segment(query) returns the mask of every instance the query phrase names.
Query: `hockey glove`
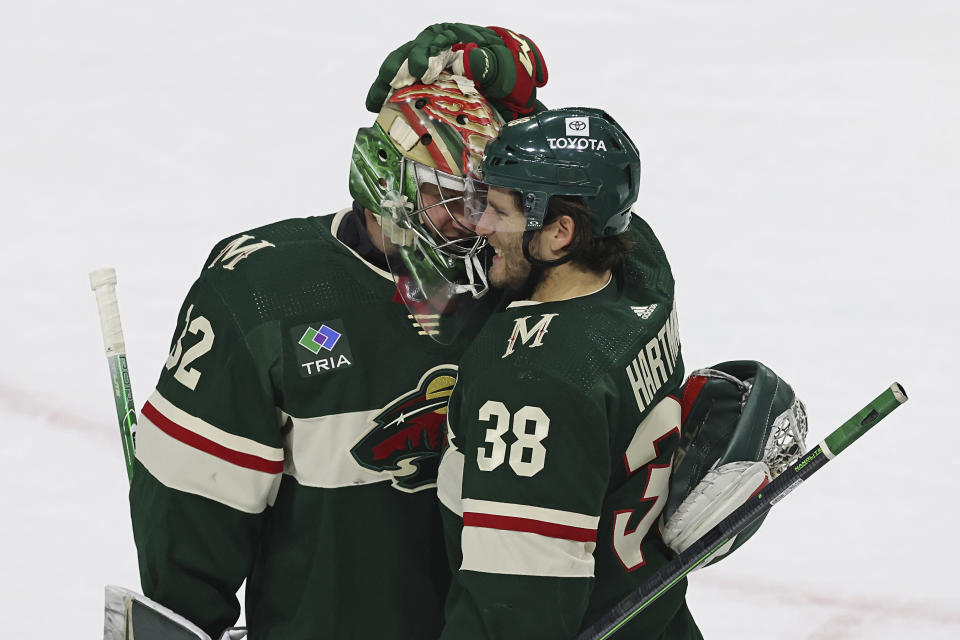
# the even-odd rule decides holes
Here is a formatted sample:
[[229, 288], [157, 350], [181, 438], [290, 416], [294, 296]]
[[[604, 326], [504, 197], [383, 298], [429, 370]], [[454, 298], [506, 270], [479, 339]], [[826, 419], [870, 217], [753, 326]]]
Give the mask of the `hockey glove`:
[[445, 69], [473, 80], [481, 92], [501, 114], [508, 120], [544, 109], [536, 100], [536, 88], [546, 85], [548, 74], [542, 55], [532, 40], [509, 30], [497, 27], [486, 28], [458, 23], [442, 23], [428, 26], [412, 41], [406, 43], [389, 54], [381, 66], [378, 77], [369, 90], [366, 100], [366, 108], [372, 112], [379, 112], [391, 89], [398, 89], [419, 81], [430, 84]]
[[[663, 512], [664, 524], [661, 530], [664, 542], [677, 553], [685, 550], [797, 460], [805, 449], [807, 426], [805, 408], [789, 385], [763, 364], [751, 361], [720, 363], [712, 368], [695, 371], [684, 385], [682, 395], [681, 445], [675, 459], [670, 492]], [[723, 546], [703, 566], [715, 562], [740, 546], [758, 530], [763, 520], [762, 516]]]

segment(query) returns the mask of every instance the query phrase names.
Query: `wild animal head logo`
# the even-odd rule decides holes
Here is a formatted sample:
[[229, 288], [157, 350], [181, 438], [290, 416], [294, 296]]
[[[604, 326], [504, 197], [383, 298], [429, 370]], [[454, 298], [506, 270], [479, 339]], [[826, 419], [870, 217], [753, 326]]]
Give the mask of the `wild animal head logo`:
[[374, 418], [375, 426], [351, 448], [351, 454], [360, 465], [371, 470], [390, 472], [393, 486], [401, 491], [414, 492], [435, 486], [441, 453], [445, 438], [447, 404], [456, 380], [457, 368], [451, 365], [441, 365], [425, 373], [416, 388], [393, 401]]

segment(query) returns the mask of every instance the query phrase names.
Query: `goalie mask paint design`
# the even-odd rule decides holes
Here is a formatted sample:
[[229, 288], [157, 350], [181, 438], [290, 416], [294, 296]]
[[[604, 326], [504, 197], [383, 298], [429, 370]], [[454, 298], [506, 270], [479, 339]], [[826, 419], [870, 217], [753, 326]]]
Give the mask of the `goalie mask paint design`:
[[[504, 122], [466, 79], [444, 74], [433, 85], [416, 84], [396, 91], [388, 98], [372, 127], [360, 129], [355, 142], [350, 174], [350, 192], [358, 203], [378, 216], [384, 239], [385, 253], [391, 273], [396, 280], [405, 278], [414, 283], [410, 297], [436, 314], [443, 314], [446, 330], [428, 334], [443, 344], [455, 340], [466, 321], [448, 312], [458, 306], [453, 302], [460, 297], [481, 298], [489, 289], [480, 253], [486, 242], [465, 219], [464, 192], [466, 177], [479, 166], [486, 144], [497, 136]], [[410, 309], [413, 314], [422, 313], [422, 309]]]
[[356, 462], [367, 469], [391, 473], [393, 487], [404, 492], [415, 492], [436, 486], [441, 451], [445, 440], [447, 404], [457, 377], [457, 368], [451, 365], [441, 365], [430, 370], [422, 377], [416, 389], [398, 398], [382, 410], [374, 419], [375, 427], [351, 448], [351, 453]]
[[[350, 192], [356, 201], [380, 217], [383, 225], [389, 229], [392, 241], [401, 248], [415, 246], [429, 259], [445, 270], [451, 268], [441, 258], [461, 258], [476, 251], [481, 241], [463, 221], [462, 203], [465, 178], [479, 166], [486, 144], [497, 136], [503, 124], [502, 119], [472, 87], [472, 82], [444, 74], [436, 83], [430, 85], [416, 84], [393, 93], [385, 103], [372, 127], [360, 129], [355, 142], [350, 174]], [[455, 233], [441, 229], [447, 221], [437, 222], [437, 215], [425, 215], [430, 208], [423, 195], [426, 188], [436, 206], [443, 206], [451, 224], [445, 225]]]

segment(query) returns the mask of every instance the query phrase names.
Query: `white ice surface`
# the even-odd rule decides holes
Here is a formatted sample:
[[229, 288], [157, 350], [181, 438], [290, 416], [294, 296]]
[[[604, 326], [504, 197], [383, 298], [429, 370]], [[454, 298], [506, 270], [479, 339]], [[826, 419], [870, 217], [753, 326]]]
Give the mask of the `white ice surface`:
[[115, 265], [135, 397], [142, 404], [161, 370], [180, 302], [212, 244], [228, 234], [278, 219], [334, 211], [348, 204], [347, 170], [354, 131], [372, 122], [362, 100], [384, 54], [430, 21], [453, 20], [510, 26], [533, 37], [545, 53], [552, 75], [541, 96], [548, 105], [600, 105], [618, 118], [641, 148], [644, 165], [639, 210], [655, 227], [675, 267], [687, 368], [734, 358], [761, 358], [792, 383], [810, 407], [812, 440], [823, 436], [895, 380], [903, 383], [912, 400], [777, 507], [755, 539], [730, 559], [691, 578], [689, 603], [707, 638], [960, 638], [960, 585], [956, 552], [958, 423], [951, 373], [958, 359], [958, 204], [960, 200], [960, 3], [950, 0], [647, 2], [482, 2], [483, 12], [421, 4], [167, 1], [133, 2], [31, 0], [0, 3], [0, 272], [4, 297], [0, 370], [0, 484], [5, 513], [0, 530], [0, 616], [6, 638], [52, 638], [65, 623], [80, 637], [98, 637], [104, 582], [138, 586], [121, 455], [88, 271]]

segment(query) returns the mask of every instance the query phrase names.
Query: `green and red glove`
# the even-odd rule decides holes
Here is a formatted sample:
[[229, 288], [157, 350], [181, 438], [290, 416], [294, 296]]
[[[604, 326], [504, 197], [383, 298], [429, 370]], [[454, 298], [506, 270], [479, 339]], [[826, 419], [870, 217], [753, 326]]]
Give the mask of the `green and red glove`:
[[548, 72], [540, 50], [528, 37], [500, 27], [482, 27], [458, 23], [441, 23], [428, 26], [413, 40], [406, 43], [389, 54], [381, 66], [378, 76], [368, 92], [365, 106], [372, 112], [378, 113], [390, 91], [418, 82], [431, 83], [445, 70], [473, 79], [478, 89], [507, 120], [544, 109], [536, 100], [536, 88], [546, 85]]

